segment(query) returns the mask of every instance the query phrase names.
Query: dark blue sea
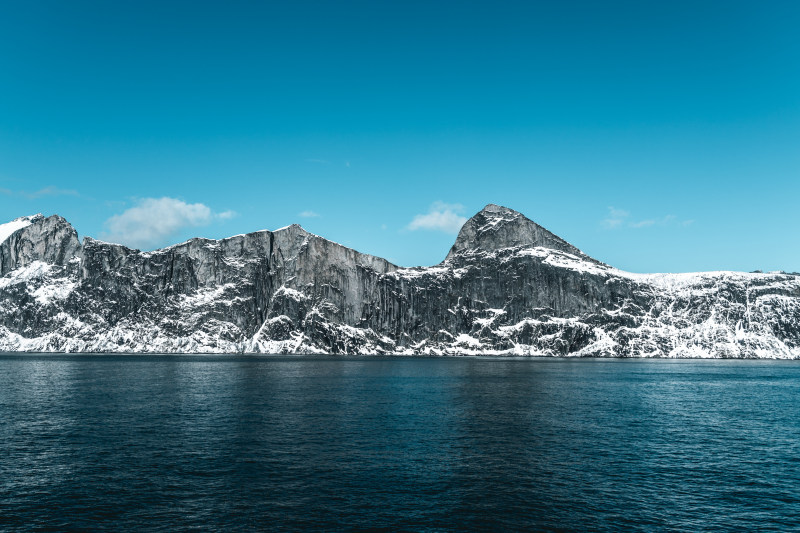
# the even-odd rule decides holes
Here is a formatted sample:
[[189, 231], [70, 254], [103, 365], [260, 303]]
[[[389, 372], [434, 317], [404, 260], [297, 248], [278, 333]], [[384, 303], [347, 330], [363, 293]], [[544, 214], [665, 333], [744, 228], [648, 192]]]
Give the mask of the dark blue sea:
[[127, 530], [166, 531], [343, 530], [432, 531], [469, 530], [680, 531], [725, 530], [785, 531], [800, 528], [800, 362], [760, 361], [582, 360], [549, 359], [214, 356], [0, 355], [0, 529], [10, 531]]

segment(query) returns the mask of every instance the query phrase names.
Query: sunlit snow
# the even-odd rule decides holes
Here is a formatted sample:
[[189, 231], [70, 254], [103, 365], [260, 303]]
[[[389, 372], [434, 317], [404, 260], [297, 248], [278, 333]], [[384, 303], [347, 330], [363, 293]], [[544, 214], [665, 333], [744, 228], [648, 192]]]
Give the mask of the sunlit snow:
[[30, 225], [37, 217], [43, 216], [39, 214], [38, 215], [28, 216], [18, 218], [8, 223], [0, 224], [0, 244], [6, 241], [13, 233]]

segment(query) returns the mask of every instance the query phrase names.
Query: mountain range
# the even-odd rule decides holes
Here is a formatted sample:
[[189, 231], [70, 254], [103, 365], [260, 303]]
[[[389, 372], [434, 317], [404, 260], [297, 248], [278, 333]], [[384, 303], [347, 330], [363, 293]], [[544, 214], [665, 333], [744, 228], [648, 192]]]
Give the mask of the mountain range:
[[684, 274], [638, 274], [621, 271], [593, 258], [516, 211], [491, 203], [464, 224], [445, 260], [436, 266], [405, 268], [314, 235], [297, 225], [215, 240], [196, 238], [167, 248], [145, 252], [85, 237], [81, 243], [75, 230], [62, 216], [28, 216], [0, 225], [0, 352], [280, 353], [581, 356], [626, 357], [800, 358], [800, 275], [793, 273], [708, 272]]

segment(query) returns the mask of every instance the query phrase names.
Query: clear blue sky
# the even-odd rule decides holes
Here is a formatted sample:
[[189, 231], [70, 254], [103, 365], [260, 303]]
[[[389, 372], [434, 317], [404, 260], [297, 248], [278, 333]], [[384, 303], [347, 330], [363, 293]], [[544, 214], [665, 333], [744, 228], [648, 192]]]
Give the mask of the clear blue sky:
[[800, 269], [800, 1], [640, 2], [427, 2], [37, 2], [6, 2], [0, 21], [0, 217], [3, 221], [38, 212], [66, 216], [81, 234], [155, 247], [197, 236], [221, 237], [298, 222], [312, 232], [403, 265], [435, 264], [445, 257], [458, 222], [492, 202], [514, 208], [601, 260], [631, 271], [754, 270]]

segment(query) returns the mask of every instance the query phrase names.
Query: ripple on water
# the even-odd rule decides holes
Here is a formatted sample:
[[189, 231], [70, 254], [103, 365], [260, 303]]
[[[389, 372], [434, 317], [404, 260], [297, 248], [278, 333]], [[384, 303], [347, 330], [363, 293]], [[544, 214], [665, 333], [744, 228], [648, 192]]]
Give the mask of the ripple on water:
[[4, 452], [0, 462], [0, 527], [56, 530], [142, 528], [165, 531], [180, 529], [284, 529], [403, 528], [415, 530], [486, 529], [660, 530], [763, 529], [787, 530], [800, 527], [800, 363], [773, 361], [652, 361], [449, 358], [385, 358], [126, 356], [29, 356], [0, 356], [0, 436]]

